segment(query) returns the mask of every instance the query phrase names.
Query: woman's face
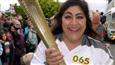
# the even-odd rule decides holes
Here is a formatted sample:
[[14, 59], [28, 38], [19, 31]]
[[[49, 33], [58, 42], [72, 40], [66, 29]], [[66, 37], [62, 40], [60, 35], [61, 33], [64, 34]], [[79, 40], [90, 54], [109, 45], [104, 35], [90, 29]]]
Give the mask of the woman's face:
[[14, 20], [14, 27], [17, 28], [21, 28], [21, 24], [20, 21], [16, 20]]
[[100, 14], [97, 12], [93, 12], [93, 16], [92, 25], [93, 31], [97, 32], [96, 31], [100, 23]]
[[86, 28], [86, 19], [85, 15], [79, 6], [72, 6], [68, 8], [64, 13], [62, 17], [62, 26], [64, 34], [64, 38], [68, 39], [70, 41], [75, 42], [79, 42], [82, 38], [83, 35]]
[[27, 22], [27, 25], [31, 27], [32, 25], [31, 20], [28, 19], [26, 22]]
[[6, 41], [6, 34], [3, 34], [2, 37], [3, 41]]

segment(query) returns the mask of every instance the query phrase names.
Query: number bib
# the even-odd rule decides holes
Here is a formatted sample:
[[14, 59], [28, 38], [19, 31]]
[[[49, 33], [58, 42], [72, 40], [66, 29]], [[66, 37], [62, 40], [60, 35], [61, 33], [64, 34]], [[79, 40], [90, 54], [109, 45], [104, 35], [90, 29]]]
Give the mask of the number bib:
[[76, 55], [75, 54], [72, 58], [73, 64], [86, 65], [90, 65], [91, 63], [90, 58], [88, 57]]

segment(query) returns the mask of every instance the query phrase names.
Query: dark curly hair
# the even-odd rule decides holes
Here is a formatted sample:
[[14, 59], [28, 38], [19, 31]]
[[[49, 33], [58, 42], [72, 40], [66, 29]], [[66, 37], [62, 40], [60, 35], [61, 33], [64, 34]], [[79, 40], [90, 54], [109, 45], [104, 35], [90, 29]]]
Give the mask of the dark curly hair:
[[62, 5], [59, 11], [54, 18], [55, 22], [56, 25], [53, 27], [53, 32], [54, 36], [56, 34], [62, 33], [63, 32], [62, 27], [62, 17], [64, 13], [69, 7], [74, 6], [79, 6], [85, 15], [86, 19], [86, 29], [84, 33], [84, 34], [89, 35], [90, 35], [90, 33], [94, 32], [92, 28], [92, 26], [89, 14], [88, 4], [83, 0], [69, 0], [64, 3]]

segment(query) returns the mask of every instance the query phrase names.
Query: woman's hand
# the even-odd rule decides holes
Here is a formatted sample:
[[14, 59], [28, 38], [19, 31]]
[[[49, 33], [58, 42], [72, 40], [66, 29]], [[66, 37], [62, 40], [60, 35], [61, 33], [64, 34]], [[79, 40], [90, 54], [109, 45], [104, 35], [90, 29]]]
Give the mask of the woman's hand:
[[48, 48], [48, 50], [47, 48], [45, 52], [46, 54], [46, 60], [49, 65], [59, 65], [62, 61], [63, 63], [63, 55], [58, 51], [54, 48]]

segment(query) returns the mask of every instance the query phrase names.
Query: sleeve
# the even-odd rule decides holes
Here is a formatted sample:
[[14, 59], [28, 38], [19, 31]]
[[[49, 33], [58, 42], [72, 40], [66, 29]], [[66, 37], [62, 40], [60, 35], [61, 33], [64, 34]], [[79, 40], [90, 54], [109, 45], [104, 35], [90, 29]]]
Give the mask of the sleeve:
[[37, 48], [33, 56], [31, 63], [31, 65], [46, 65], [43, 63], [47, 61], [46, 60], [45, 56], [46, 58], [45, 54], [45, 50], [46, 48], [42, 41], [41, 41], [37, 47]]
[[110, 58], [109, 54], [104, 51], [105, 50], [101, 50], [98, 52], [99, 56], [98, 55], [99, 59], [97, 59], [101, 65], [113, 65], [114, 60], [111, 58]]
[[105, 52], [105, 55], [101, 54], [106, 58], [102, 59], [106, 61], [102, 64], [105, 65], [113, 65], [114, 61], [112, 58], [110, 58], [109, 54]]

